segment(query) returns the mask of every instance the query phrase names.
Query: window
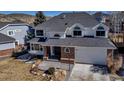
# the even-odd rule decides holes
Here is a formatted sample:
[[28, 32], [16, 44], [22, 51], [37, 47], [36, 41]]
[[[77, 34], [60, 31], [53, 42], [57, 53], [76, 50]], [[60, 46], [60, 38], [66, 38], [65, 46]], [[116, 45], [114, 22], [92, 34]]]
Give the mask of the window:
[[70, 35], [66, 35], [66, 37], [73, 37]]
[[81, 31], [74, 31], [73, 35], [74, 33], [74, 36], [81, 36]]
[[101, 26], [100, 26], [96, 29], [99, 30], [103, 30], [105, 29]]
[[59, 39], [60, 35], [59, 34], [55, 34], [54, 37], [58, 37]]
[[80, 27], [77, 26], [73, 29], [77, 30], [80, 30]]
[[74, 28], [73, 35], [76, 36], [81, 36], [82, 35], [82, 31], [81, 31], [80, 27], [75, 26], [77, 27]]
[[38, 44], [34, 44], [34, 50], [39, 50], [39, 45]]
[[66, 47], [65, 49], [64, 47], [64, 52], [66, 53], [70, 53], [70, 49]]
[[43, 51], [43, 48], [40, 44], [40, 51]]
[[41, 45], [37, 44], [31, 44], [31, 50], [33, 50], [42, 51], [43, 49]]
[[96, 36], [105, 36], [105, 31], [96, 31]]
[[105, 31], [103, 27], [101, 26], [99, 26], [96, 31], [96, 36], [105, 36]]
[[39, 36], [43, 36], [44, 34], [43, 35], [43, 30], [36, 30], [36, 35]]
[[15, 31], [12, 30], [8, 31], [8, 35], [11, 36], [15, 35], [14, 34], [14, 32]]
[[19, 45], [19, 41], [16, 41], [15, 44], [16, 46]]

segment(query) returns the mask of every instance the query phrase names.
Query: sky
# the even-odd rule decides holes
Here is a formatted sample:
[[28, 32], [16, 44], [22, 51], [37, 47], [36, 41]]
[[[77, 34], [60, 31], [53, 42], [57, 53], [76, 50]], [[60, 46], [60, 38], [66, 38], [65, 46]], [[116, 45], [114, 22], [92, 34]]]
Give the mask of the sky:
[[[26, 14], [35, 15], [37, 11], [0, 11], [0, 14], [5, 14], [18, 13], [22, 13]], [[43, 11], [46, 16], [55, 16], [63, 12], [71, 12], [69, 11]], [[92, 13], [91, 14], [95, 12], [93, 11], [88, 11], [88, 13]], [[110, 11], [104, 11], [104, 13], [110, 13]]]

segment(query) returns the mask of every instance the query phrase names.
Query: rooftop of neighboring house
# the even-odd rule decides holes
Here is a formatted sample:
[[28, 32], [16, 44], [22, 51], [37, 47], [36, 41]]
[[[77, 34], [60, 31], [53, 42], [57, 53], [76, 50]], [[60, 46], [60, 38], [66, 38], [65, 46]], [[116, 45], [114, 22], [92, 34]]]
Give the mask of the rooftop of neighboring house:
[[18, 21], [8, 22], [0, 22], [0, 28], [1, 28], [8, 25], [29, 25], [21, 21], [16, 20]]
[[116, 49], [114, 48], [116, 48], [114, 44], [112, 43], [111, 42], [109, 39], [105, 38], [75, 38], [69, 37], [71, 38], [66, 38], [58, 39], [52, 38], [48, 39], [44, 42], [42, 42], [41, 38], [35, 38], [30, 41], [31, 42], [35, 42], [36, 44], [36, 42], [43, 45], [48, 46], [79, 46], [83, 47], [81, 46], [86, 47], [108, 47]]
[[78, 23], [84, 26], [84, 27], [88, 27], [91, 28], [97, 25], [98, 24], [100, 23], [91, 15], [85, 12], [73, 12], [71, 13], [63, 13], [59, 15], [54, 17], [43, 23], [38, 25], [34, 28], [39, 29], [43, 28], [41, 29], [48, 31], [52, 32], [50, 31], [57, 32], [55, 31], [59, 32], [57, 31], [61, 32], [64, 32], [68, 26], [69, 27], [70, 27], [76, 23]]
[[14, 38], [8, 36], [1, 33], [0, 34], [0, 44], [9, 43], [16, 41], [15, 40]]

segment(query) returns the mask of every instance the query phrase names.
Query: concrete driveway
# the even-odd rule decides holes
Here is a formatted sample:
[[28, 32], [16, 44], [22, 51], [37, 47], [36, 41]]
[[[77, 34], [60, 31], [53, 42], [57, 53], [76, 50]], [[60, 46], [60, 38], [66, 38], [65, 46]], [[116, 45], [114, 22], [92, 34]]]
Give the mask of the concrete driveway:
[[70, 75], [69, 79], [67, 80], [74, 81], [84, 81], [82, 80], [87, 81], [106, 81], [110, 80], [109, 77], [106, 67], [102, 66], [104, 67], [101, 66], [99, 71], [98, 69], [99, 68], [95, 66], [95, 68], [93, 65], [85, 64], [75, 64]]
[[46, 70], [50, 68], [51, 67], [58, 68], [69, 71], [70, 70], [71, 71], [73, 67], [73, 64], [62, 63], [58, 61], [44, 61], [37, 67], [42, 70]]
[[50, 67], [59, 68], [65, 70], [66, 70], [67, 74], [66, 75], [65, 81], [67, 81], [70, 76], [70, 74], [72, 70], [74, 65], [72, 64], [62, 63], [58, 61], [44, 61], [37, 67], [40, 69], [44, 71], [49, 69]]

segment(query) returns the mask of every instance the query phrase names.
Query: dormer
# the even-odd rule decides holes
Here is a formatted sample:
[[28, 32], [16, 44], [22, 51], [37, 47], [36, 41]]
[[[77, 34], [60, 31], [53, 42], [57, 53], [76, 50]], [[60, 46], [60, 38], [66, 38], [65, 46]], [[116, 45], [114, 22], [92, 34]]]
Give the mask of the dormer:
[[109, 28], [104, 24], [101, 23], [97, 25], [92, 29], [96, 32], [94, 33], [95, 35], [93, 36], [98, 37], [108, 38], [108, 34]]
[[78, 23], [77, 23], [73, 25], [67, 30], [66, 31], [65, 35], [66, 33], [66, 37], [94, 37], [94, 30], [92, 30], [92, 29], [88, 27], [84, 27], [84, 26]]
[[82, 37], [82, 32], [80, 27], [79, 26], [75, 26], [73, 29], [73, 37]]

